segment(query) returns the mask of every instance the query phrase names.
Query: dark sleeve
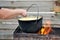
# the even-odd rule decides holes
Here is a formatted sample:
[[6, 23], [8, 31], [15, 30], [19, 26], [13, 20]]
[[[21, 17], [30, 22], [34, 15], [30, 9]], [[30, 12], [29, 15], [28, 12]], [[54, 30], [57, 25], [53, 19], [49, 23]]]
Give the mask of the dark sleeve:
[[1, 6], [0, 8], [1, 10]]

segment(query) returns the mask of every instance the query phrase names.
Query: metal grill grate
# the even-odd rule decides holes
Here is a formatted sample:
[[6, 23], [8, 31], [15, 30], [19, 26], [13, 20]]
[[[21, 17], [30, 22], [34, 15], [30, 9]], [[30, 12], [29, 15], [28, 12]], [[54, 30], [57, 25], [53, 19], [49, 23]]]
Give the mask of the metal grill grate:
[[24, 33], [16, 33], [18, 34], [14, 34], [14, 40], [60, 40], [60, 36], [56, 35], [40, 35], [36, 34]]

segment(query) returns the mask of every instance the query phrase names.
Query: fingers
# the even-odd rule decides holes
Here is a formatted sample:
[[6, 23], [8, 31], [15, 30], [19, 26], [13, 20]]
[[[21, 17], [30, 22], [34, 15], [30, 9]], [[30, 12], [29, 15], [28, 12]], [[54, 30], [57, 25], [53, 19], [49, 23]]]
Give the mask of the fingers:
[[26, 16], [27, 14], [26, 10], [22, 9], [15, 9], [15, 13], [18, 13], [19, 15]]
[[22, 16], [27, 16], [27, 14], [26, 10], [22, 10], [22, 14], [21, 12]]

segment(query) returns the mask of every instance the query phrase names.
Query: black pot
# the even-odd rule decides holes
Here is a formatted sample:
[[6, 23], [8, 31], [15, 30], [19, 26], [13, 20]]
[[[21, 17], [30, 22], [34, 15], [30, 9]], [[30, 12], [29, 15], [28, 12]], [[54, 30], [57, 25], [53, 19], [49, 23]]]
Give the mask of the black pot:
[[19, 24], [19, 27], [23, 29], [20, 30], [27, 33], [35, 33], [39, 30], [41, 29], [42, 25], [42, 17], [40, 18], [37, 20], [38, 19], [34, 20], [25, 21], [21, 20], [18, 20]]

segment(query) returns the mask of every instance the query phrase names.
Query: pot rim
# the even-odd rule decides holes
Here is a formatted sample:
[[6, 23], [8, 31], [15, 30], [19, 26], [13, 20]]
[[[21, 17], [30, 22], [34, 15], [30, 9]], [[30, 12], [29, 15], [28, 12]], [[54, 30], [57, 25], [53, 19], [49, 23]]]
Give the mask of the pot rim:
[[[32, 21], [39, 20], [40, 18], [41, 20], [42, 16], [38, 16], [40, 17], [37, 19], [37, 17], [34, 19], [29, 19], [31, 20], [27, 19], [29, 20], [23, 19], [25, 20], [19, 19], [17, 20], [22, 21]], [[35, 17], [31, 17], [29, 18], [33, 18]], [[25, 18], [26, 18], [26, 17], [22, 17]], [[29, 17], [27, 17], [27, 18], [28, 18]]]

